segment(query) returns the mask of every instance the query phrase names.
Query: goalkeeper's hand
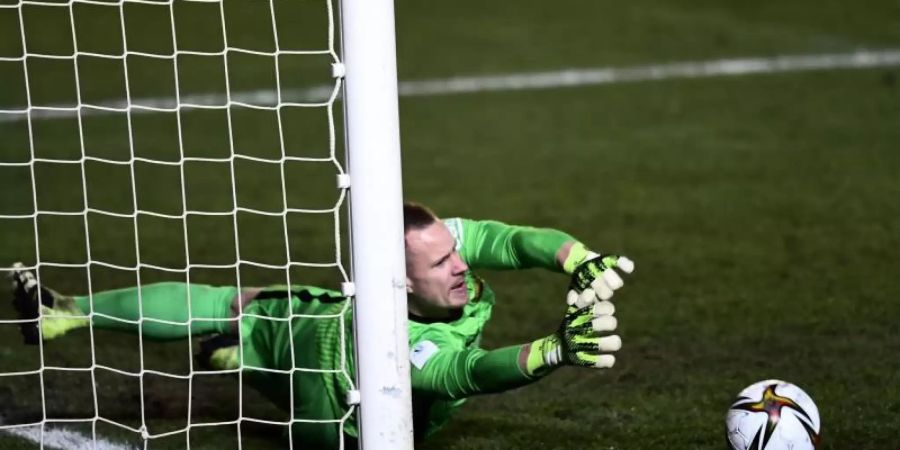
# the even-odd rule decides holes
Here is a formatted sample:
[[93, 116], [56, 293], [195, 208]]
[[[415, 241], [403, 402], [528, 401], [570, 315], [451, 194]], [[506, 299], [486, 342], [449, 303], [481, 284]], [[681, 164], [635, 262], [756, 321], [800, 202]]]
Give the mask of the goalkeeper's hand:
[[537, 340], [532, 343], [527, 357], [526, 370], [529, 375], [540, 376], [552, 368], [562, 365], [571, 365], [596, 368], [611, 368], [615, 362], [615, 357], [612, 353], [619, 350], [622, 344], [619, 335], [610, 334], [617, 328], [617, 321], [614, 315], [615, 309], [610, 301], [602, 301], [583, 308], [569, 306], [563, 321], [555, 334]]
[[623, 286], [624, 282], [619, 272], [626, 274], [632, 273], [634, 269], [634, 263], [628, 257], [612, 255], [602, 255], [589, 251], [581, 243], [576, 243], [572, 247], [563, 267], [572, 277], [567, 295], [567, 304], [579, 308], [610, 299], [616, 290]]

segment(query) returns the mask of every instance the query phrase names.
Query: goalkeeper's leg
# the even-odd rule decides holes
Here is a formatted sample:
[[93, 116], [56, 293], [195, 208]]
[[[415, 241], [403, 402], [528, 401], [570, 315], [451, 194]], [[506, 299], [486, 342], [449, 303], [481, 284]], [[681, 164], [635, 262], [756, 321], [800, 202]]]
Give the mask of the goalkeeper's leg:
[[[193, 335], [216, 333], [230, 334], [234, 329], [233, 304], [238, 297], [236, 288], [177, 283], [162, 283], [95, 293], [91, 296], [66, 296], [39, 285], [33, 273], [17, 263], [10, 275], [12, 282], [14, 305], [21, 319], [28, 321], [20, 323], [20, 329], [26, 344], [37, 344], [40, 335], [45, 341], [54, 339], [71, 330], [88, 326], [92, 321], [95, 328], [141, 333], [146, 337], [157, 340], [171, 340]], [[170, 324], [156, 321], [183, 322], [193, 319], [189, 325]], [[139, 319], [145, 319], [140, 326]], [[88, 318], [90, 311], [95, 314]]]

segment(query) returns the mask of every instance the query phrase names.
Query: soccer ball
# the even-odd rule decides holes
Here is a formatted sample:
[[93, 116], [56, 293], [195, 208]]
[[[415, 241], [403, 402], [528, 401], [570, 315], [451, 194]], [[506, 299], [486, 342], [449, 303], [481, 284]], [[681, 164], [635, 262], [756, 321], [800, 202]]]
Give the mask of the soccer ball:
[[820, 442], [820, 419], [817, 407], [809, 396], [797, 386], [780, 380], [766, 380], [755, 383], [741, 391], [726, 415], [726, 431], [729, 448], [734, 450], [815, 450]]

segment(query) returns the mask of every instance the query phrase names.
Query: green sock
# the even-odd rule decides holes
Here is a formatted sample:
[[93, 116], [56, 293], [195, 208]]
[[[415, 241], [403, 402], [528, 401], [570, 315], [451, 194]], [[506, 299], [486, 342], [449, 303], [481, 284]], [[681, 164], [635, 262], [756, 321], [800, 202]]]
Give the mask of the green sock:
[[[162, 323], [151, 320], [144, 320], [142, 328], [136, 323], [123, 322], [98, 315], [93, 316], [93, 325], [99, 329], [117, 330], [137, 333], [141, 331], [143, 336], [155, 340], [172, 340], [193, 335], [216, 333], [230, 334], [232, 321], [224, 320], [232, 318], [231, 304], [238, 291], [236, 287], [215, 287], [206, 285], [165, 282], [129, 288], [93, 293], [93, 313], [116, 318], [135, 321], [141, 318], [165, 320], [175, 322], [187, 322], [190, 317], [194, 319], [190, 326]], [[77, 307], [86, 315], [91, 311], [91, 299], [86, 296], [74, 298]], [[217, 320], [196, 320], [198, 319], [219, 319]], [[188, 309], [188, 297], [190, 301], [190, 309]]]

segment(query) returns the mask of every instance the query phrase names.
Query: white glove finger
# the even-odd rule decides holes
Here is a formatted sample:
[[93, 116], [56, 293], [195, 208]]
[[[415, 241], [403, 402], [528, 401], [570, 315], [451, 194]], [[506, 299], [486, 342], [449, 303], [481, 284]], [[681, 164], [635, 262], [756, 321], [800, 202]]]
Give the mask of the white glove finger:
[[598, 355], [598, 359], [594, 365], [595, 368], [610, 368], [614, 366], [616, 360], [614, 355], [606, 354], [601, 354], [603, 355]]
[[616, 267], [617, 267], [624, 272], [629, 274], [634, 271], [635, 265], [633, 261], [626, 257], [620, 256], [617, 260]]
[[579, 294], [574, 290], [569, 290], [567, 293], [566, 301], [567, 305], [571, 306], [576, 304], [579, 297]]
[[613, 290], [616, 290], [620, 288], [624, 285], [624, 281], [622, 279], [616, 271], [612, 269], [607, 269], [602, 272], [602, 276], [607, 285]]
[[622, 341], [619, 335], [612, 335], [610, 336], [604, 337], [599, 340], [598, 347], [601, 352], [614, 352], [620, 350], [622, 346]]
[[606, 315], [611, 316], [615, 313], [615, 307], [613, 303], [609, 301], [604, 300], [596, 303], [593, 307], [592, 313], [596, 317], [602, 316]]
[[592, 320], [592, 327], [595, 332], [610, 332], [615, 330], [617, 326], [617, 320], [614, 316], [610, 315], [604, 315], [596, 318]]
[[613, 296], [613, 291], [606, 283], [603, 277], [601, 277], [596, 279], [592, 282], [591, 287], [596, 294], [597, 297], [601, 300], [607, 300]]
[[588, 288], [583, 291], [578, 297], [575, 303], [575, 306], [580, 309], [595, 303], [597, 295], [593, 289]]

